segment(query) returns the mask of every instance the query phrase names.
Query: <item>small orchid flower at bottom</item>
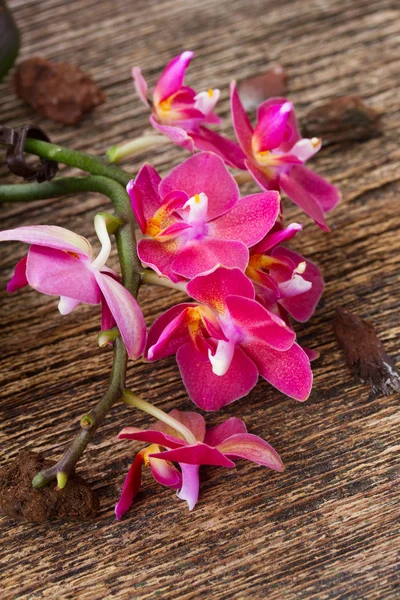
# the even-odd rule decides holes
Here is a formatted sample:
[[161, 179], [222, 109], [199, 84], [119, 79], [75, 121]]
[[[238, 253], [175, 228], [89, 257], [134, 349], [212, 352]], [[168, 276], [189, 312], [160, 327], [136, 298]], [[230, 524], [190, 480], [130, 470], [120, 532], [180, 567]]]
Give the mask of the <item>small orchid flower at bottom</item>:
[[7, 287], [10, 294], [27, 285], [44, 294], [61, 297], [57, 308], [63, 316], [69, 313], [80, 303], [93, 304], [103, 303], [102, 329], [109, 329], [116, 324], [127, 349], [130, 358], [137, 359], [143, 352], [146, 336], [145, 322], [141, 309], [133, 296], [119, 281], [119, 276], [105, 265], [111, 250], [109, 230], [115, 231], [119, 224], [118, 220], [105, 213], [98, 213], [95, 218], [95, 229], [102, 246], [99, 255], [95, 258], [89, 240], [59, 226], [26, 226], [0, 232], [0, 241], [20, 241], [30, 244], [28, 254], [17, 263], [14, 274]]
[[[126, 389], [122, 395], [125, 402], [158, 417], [158, 420], [151, 429], [143, 430], [133, 427], [124, 428], [119, 434], [119, 438], [149, 442], [151, 446], [139, 453], [134, 460], [124, 483], [120, 499], [116, 507], [116, 516], [119, 521], [131, 505], [140, 488], [141, 466], [147, 462], [151, 467], [153, 476], [159, 483], [179, 490], [178, 497], [187, 502], [190, 510], [194, 508], [199, 496], [199, 470], [202, 465], [224, 466], [231, 469], [236, 465], [232, 460], [243, 458], [280, 472], [284, 470], [284, 466], [277, 452], [263, 439], [247, 432], [246, 424], [239, 418], [231, 418], [217, 426], [207, 429], [204, 418], [195, 412], [184, 412], [174, 409], [168, 414], [137, 397]], [[173, 465], [174, 461], [180, 465], [181, 473]]]

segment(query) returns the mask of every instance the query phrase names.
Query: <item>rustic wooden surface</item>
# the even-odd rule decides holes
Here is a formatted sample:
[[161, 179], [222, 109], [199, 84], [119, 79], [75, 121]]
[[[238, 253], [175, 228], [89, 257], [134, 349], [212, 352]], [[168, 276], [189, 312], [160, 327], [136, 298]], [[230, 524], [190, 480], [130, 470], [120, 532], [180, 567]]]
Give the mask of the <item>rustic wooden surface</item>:
[[[308, 403], [301, 404], [286, 398], [261, 381], [249, 397], [208, 418], [214, 424], [232, 415], [243, 417], [251, 431], [268, 439], [280, 453], [286, 465], [285, 474], [276, 474], [242, 461], [235, 471], [212, 468], [203, 469], [201, 500], [193, 512], [146, 476], [140, 498], [121, 523], [115, 521], [113, 511], [125, 473], [136, 447], [115, 437], [121, 427], [128, 424], [145, 425], [149, 420], [123, 405], [114, 409], [78, 468], [93, 484], [100, 496], [101, 512], [95, 521], [84, 523], [19, 524], [2, 517], [1, 572], [2, 598], [240, 599], [250, 595], [256, 599], [390, 599], [399, 597], [399, 437], [398, 396], [375, 398], [349, 374], [333, 336], [331, 322], [335, 305], [341, 305], [372, 321], [389, 353], [399, 360], [399, 328], [400, 62], [400, 7], [397, 0], [250, 0], [135, 0], [12, 0], [10, 4], [23, 34], [22, 58], [39, 55], [49, 59], [75, 62], [90, 72], [106, 94], [108, 100], [77, 128], [60, 126], [38, 116], [12, 93], [10, 78], [0, 85], [0, 122], [13, 126], [32, 121], [44, 127], [54, 141], [100, 154], [109, 146], [139, 135], [147, 125], [147, 114], [132, 90], [130, 67], [138, 63], [153, 84], [164, 63], [185, 48], [197, 51], [188, 80], [199, 88], [222, 87], [221, 114], [228, 117], [228, 81], [255, 75], [279, 61], [289, 73], [289, 95], [302, 115], [312, 105], [340, 94], [358, 94], [382, 115], [383, 136], [364, 143], [327, 147], [314, 161], [314, 167], [341, 187], [345, 199], [330, 219], [332, 234], [324, 234], [292, 207], [287, 215], [308, 224], [293, 246], [319, 263], [326, 277], [326, 293], [311, 323], [298, 328], [300, 342], [322, 351], [315, 365], [315, 386]], [[57, 458], [76, 430], [78, 418], [99, 398], [106, 381], [112, 353], [98, 351], [95, 341], [99, 317], [97, 309], [83, 306], [68, 317], [58, 316], [55, 300], [27, 289], [10, 298], [3, 289], [25, 248], [20, 243], [1, 247], [1, 441], [4, 465], [24, 446]], [[108, 208], [108, 202], [97, 194], [2, 207], [2, 229], [24, 224], [55, 223], [93, 238], [92, 222], [95, 210]], [[163, 408], [191, 409], [173, 358], [158, 364], [130, 366], [128, 386]], [[149, 323], [180, 294], [146, 289], [139, 294]], [[183, 157], [181, 150], [168, 146], [153, 153], [152, 161], [164, 172]], [[134, 172], [144, 155], [128, 167]]]

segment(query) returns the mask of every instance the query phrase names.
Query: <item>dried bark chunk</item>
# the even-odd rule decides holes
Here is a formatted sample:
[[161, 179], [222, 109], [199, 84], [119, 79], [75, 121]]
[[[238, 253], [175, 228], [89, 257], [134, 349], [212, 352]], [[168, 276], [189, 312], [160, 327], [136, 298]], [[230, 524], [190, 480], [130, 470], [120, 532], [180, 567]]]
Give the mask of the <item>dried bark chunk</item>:
[[238, 91], [245, 110], [249, 111], [256, 109], [265, 99], [272, 97], [281, 96], [286, 93], [286, 84], [287, 76], [283, 67], [279, 65], [275, 65], [265, 73], [239, 82], [238, 87]]
[[344, 352], [347, 365], [362, 383], [370, 383], [373, 393], [387, 395], [400, 390], [400, 374], [391, 358], [387, 354], [382, 343], [377, 337], [375, 330], [372, 324], [347, 310], [340, 307], [335, 312], [334, 329], [337, 341]]
[[77, 520], [82, 520], [95, 517], [98, 511], [99, 505], [98, 498], [82, 477], [75, 475], [71, 475], [65, 488], [57, 492], [56, 481], [43, 488], [35, 490], [32, 486], [32, 479], [42, 469], [51, 466], [51, 462], [45, 460], [37, 453], [24, 450], [19, 453], [17, 458], [0, 471], [0, 513], [19, 520], [38, 522], [43, 522], [60, 518], [65, 518]]
[[307, 113], [302, 122], [302, 130], [305, 136], [310, 138], [315, 137], [321, 137], [324, 142], [364, 141], [380, 135], [379, 116], [374, 110], [366, 106], [358, 96], [340, 96], [324, 104], [312, 109]]
[[53, 63], [38, 57], [34, 57], [21, 62], [18, 66], [14, 77], [15, 93], [41, 114], [55, 121], [71, 125], [77, 124], [85, 114], [105, 101], [105, 97], [101, 90], [97, 87], [90, 76], [74, 65], [63, 63]]

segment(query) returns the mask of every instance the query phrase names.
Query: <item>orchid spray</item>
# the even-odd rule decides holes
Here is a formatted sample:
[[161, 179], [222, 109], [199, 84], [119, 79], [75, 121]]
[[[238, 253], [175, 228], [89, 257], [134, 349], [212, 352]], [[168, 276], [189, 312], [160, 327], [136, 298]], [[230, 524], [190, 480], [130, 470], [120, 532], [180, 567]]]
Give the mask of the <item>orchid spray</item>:
[[[156, 418], [157, 422], [144, 431], [129, 424], [118, 437], [151, 444], [137, 453], [125, 481], [116, 510], [118, 520], [129, 509], [140, 487], [142, 468], [148, 466], [156, 482], [174, 489], [192, 511], [199, 497], [199, 474], [202, 464], [234, 468], [234, 460], [244, 458], [279, 472], [285, 467], [276, 451], [262, 438], [248, 433], [243, 420], [233, 417], [206, 429], [204, 418], [195, 412], [174, 410], [168, 414], [124, 388], [128, 360], [157, 361], [174, 354], [189, 397], [202, 410], [215, 411], [246, 396], [261, 377], [281, 393], [301, 402], [308, 398], [313, 383], [310, 362], [319, 353], [299, 346], [291, 319], [303, 322], [311, 317], [323, 291], [323, 278], [316, 264], [284, 245], [303, 229], [300, 223], [285, 224], [280, 191], [302, 208], [322, 229], [327, 230], [326, 213], [334, 208], [341, 196], [335, 187], [303, 165], [321, 146], [321, 140], [300, 137], [292, 103], [284, 98], [269, 99], [259, 107], [257, 124], [253, 127], [242, 106], [235, 84], [231, 85], [232, 120], [238, 141], [230, 140], [212, 129], [221, 122], [215, 111], [220, 92], [212, 88], [197, 92], [183, 83], [193, 52], [185, 51], [166, 66], [151, 94], [139, 66], [132, 69], [137, 94], [150, 112], [150, 123], [157, 132], [109, 149], [106, 161], [30, 137], [24, 141], [25, 152], [83, 169], [90, 176], [62, 177], [42, 182], [0, 186], [0, 201], [26, 201], [91, 190], [107, 195], [114, 207], [114, 214], [98, 213], [93, 223], [101, 248], [96, 257], [89, 242], [82, 235], [54, 225], [24, 226], [0, 233], [0, 241], [18, 241], [28, 244], [28, 254], [18, 262], [6, 289], [12, 294], [27, 285], [44, 294], [57, 297], [59, 313], [67, 315], [82, 303], [102, 306], [98, 345], [114, 345], [114, 360], [108, 388], [96, 407], [81, 419], [78, 436], [55, 465], [35, 475], [32, 486], [40, 487], [57, 478], [59, 489], [68, 484], [68, 478], [111, 406], [120, 400]], [[135, 177], [114, 164], [138, 151], [171, 141], [192, 154], [162, 177], [150, 163], [142, 166]], [[188, 295], [187, 301], [170, 308], [147, 329], [137, 298], [139, 286], [155, 285], [178, 289]], [[246, 170], [260, 188], [242, 198], [233, 169]], [[110, 235], [115, 236], [121, 273], [106, 266], [112, 246]], [[3, 138], [13, 153], [17, 132]], [[141, 239], [136, 242], [135, 225], [141, 230]]]

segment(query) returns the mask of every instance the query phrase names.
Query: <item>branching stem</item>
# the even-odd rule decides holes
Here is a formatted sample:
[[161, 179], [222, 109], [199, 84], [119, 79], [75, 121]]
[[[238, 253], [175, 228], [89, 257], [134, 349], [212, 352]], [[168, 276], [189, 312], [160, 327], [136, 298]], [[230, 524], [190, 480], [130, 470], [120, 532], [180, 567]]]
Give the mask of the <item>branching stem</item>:
[[[47, 198], [85, 191], [99, 192], [109, 197], [115, 207], [115, 215], [123, 223], [115, 232], [119, 259], [121, 267], [123, 285], [136, 297], [140, 286], [140, 274], [143, 268], [137, 255], [134, 229], [135, 223], [129, 197], [123, 186], [118, 182], [107, 177], [96, 176], [62, 178], [39, 184], [35, 183], [0, 186], [0, 200], [7, 201], [23, 201]], [[59, 487], [63, 487], [67, 482], [68, 475], [72, 472], [98, 427], [100, 426], [111, 407], [121, 396], [124, 388], [127, 364], [127, 355], [125, 347], [121, 339], [117, 338], [114, 344], [114, 357], [112, 371], [108, 386], [104, 395], [92, 411], [82, 419], [80, 431], [57, 463], [48, 469], [42, 471], [34, 477], [32, 484], [35, 488], [47, 485], [52, 480], [57, 479]]]

